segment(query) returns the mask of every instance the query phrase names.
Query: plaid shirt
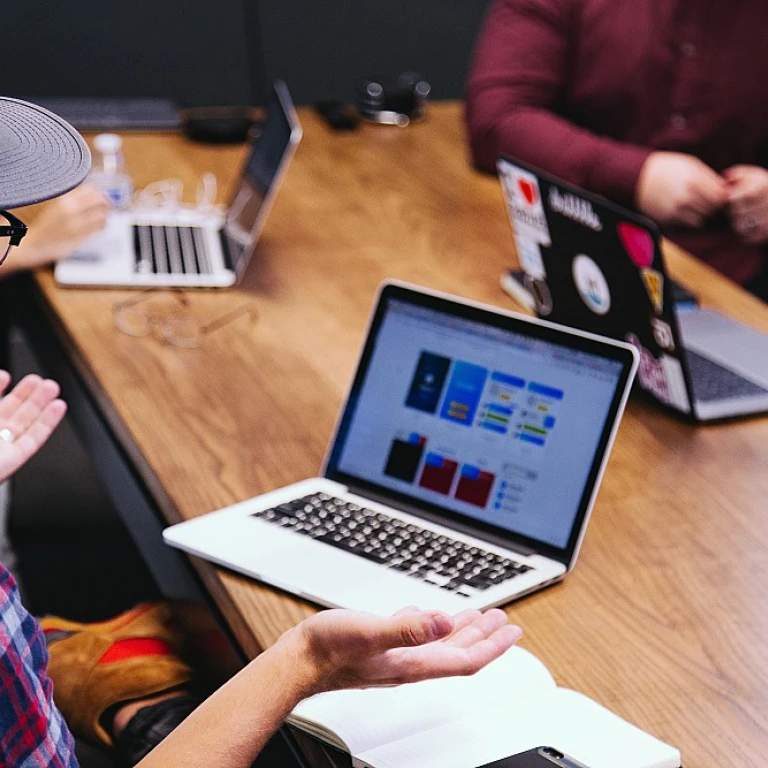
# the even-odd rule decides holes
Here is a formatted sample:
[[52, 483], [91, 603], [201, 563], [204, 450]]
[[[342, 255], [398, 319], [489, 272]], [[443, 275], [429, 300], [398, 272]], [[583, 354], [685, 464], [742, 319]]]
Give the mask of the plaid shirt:
[[48, 655], [43, 634], [38, 624], [22, 605], [14, 578], [0, 563], [0, 765], [4, 768], [77, 768], [73, 739], [60, 713], [53, 703], [51, 681], [46, 672]]

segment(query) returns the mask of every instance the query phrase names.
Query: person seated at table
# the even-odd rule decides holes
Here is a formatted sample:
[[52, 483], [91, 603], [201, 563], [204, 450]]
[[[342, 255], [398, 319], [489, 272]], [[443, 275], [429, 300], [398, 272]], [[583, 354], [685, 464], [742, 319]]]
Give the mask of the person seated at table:
[[[274, 731], [300, 700], [321, 691], [357, 687], [388, 686], [437, 677], [473, 674], [511, 647], [522, 635], [501, 610], [467, 611], [451, 617], [441, 612], [407, 609], [389, 618], [345, 610], [326, 610], [298, 624], [202, 703], [191, 692], [192, 671], [177, 653], [180, 639], [167, 604], [144, 605], [108, 622], [85, 625], [50, 616], [39, 623], [23, 608], [12, 574], [0, 563], [0, 764], [11, 766], [77, 766], [68, 724], [76, 734], [111, 746], [116, 741], [128, 765], [245, 768], [251, 765]], [[56, 383], [30, 374], [0, 400], [0, 482], [11, 476], [41, 447], [64, 416], [66, 408]], [[0, 370], [0, 395], [7, 389], [11, 376]]]
[[763, 298], [768, 300], [768, 170], [768, 107], [762, 90], [768, 73], [768, 49], [764, 41], [768, 7], [762, 0], [733, 3], [702, 3], [695, 0], [616, 2], [604, 0], [494, 0], [477, 44], [466, 93], [466, 116], [473, 159], [478, 168], [493, 172], [498, 155], [509, 154], [578, 185], [637, 209], [657, 222], [671, 239]]
[[28, 233], [14, 250], [13, 257], [7, 260], [0, 271], [0, 279], [18, 272], [31, 270], [52, 264], [74, 252], [79, 245], [89, 237], [104, 228], [110, 208], [110, 203], [98, 187], [85, 183], [70, 192], [43, 205]]

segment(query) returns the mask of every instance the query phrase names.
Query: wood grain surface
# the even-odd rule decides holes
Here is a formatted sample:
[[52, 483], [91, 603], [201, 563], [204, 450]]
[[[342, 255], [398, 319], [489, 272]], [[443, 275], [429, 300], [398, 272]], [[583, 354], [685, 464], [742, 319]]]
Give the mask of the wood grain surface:
[[[137, 339], [119, 333], [113, 326], [112, 308], [128, 291], [58, 289], [48, 271], [36, 277], [57, 329], [106, 416], [170, 523], [194, 516], [317, 473], [336, 414], [353, 371], [366, 318], [378, 283], [391, 276], [507, 307], [513, 303], [499, 288], [500, 271], [515, 259], [498, 181], [470, 169], [459, 104], [434, 104], [426, 121], [403, 130], [367, 125], [352, 133], [332, 133], [308, 110], [301, 113], [306, 135], [286, 178], [245, 281], [236, 290], [187, 292], [193, 312], [206, 322], [243, 303], [257, 311], [255, 323], [239, 321], [214, 332], [199, 350], [177, 350], [156, 337]], [[719, 426], [693, 427], [634, 397], [624, 418], [577, 567], [564, 583], [508, 606], [509, 615], [525, 629], [524, 644], [549, 666], [559, 683], [582, 691], [682, 751], [686, 768], [768, 764], [768, 617], [768, 418], [758, 418]], [[233, 574], [196, 561], [198, 569], [247, 652], [254, 655], [315, 608]], [[245, 149], [195, 146], [177, 135], [126, 135], [125, 158], [139, 186], [165, 176], [183, 177], [191, 200], [198, 175], [206, 169], [217, 173], [222, 201], [238, 175]], [[768, 333], [768, 309], [691, 258], [669, 248], [670, 270], [704, 299]]]

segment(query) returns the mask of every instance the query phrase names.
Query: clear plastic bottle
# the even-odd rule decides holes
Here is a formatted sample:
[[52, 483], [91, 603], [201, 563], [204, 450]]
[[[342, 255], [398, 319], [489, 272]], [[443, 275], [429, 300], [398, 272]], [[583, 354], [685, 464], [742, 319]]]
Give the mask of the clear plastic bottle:
[[93, 164], [89, 177], [89, 181], [99, 187], [109, 199], [117, 210], [129, 207], [132, 199], [133, 187], [133, 182], [130, 176], [126, 171], [122, 151], [122, 140], [120, 136], [113, 134], [105, 133], [96, 135], [93, 142], [94, 150]]

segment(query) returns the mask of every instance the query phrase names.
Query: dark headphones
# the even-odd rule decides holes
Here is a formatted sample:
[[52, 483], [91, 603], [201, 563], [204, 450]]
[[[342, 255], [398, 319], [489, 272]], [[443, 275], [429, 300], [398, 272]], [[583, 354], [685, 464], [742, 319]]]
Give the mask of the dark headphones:
[[407, 72], [399, 75], [396, 86], [383, 85], [379, 80], [369, 79], [362, 80], [357, 87], [356, 96], [356, 106], [361, 117], [367, 121], [404, 127], [411, 122], [423, 119], [426, 111], [426, 103], [431, 87], [419, 73]]

